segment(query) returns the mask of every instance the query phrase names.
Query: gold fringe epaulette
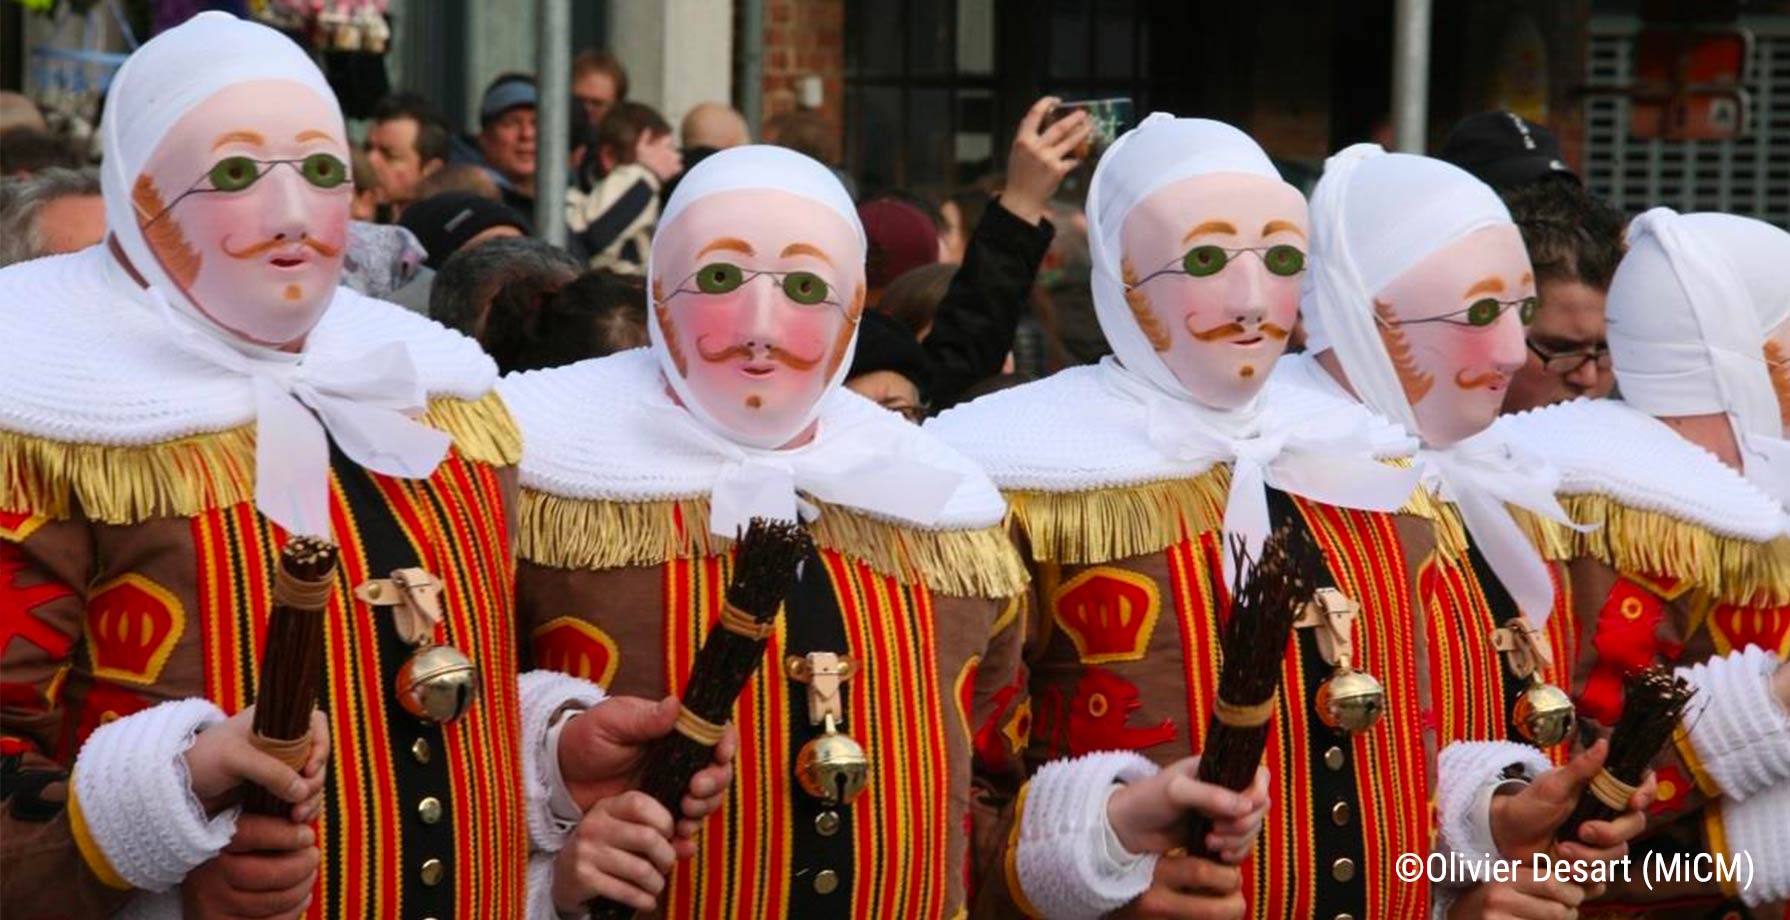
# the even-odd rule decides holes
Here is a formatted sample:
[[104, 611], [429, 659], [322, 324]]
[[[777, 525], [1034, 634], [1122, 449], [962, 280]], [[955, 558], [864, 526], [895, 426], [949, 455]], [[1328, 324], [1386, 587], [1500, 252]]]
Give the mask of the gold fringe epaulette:
[[1230, 466], [1218, 465], [1190, 478], [1073, 492], [1013, 490], [1005, 493], [1013, 513], [1029, 542], [1032, 556], [1037, 562], [1072, 564], [1098, 564], [1161, 551], [1188, 537], [1221, 528], [1230, 485]]
[[[41, 514], [54, 519], [68, 519], [79, 509], [88, 519], [105, 524], [128, 525], [159, 517], [186, 517], [251, 500], [254, 492], [255, 426], [245, 426], [151, 444], [122, 446], [64, 442], [0, 430], [0, 511]], [[474, 401], [443, 397], [431, 400], [423, 422], [452, 436], [460, 454], [471, 461], [498, 466], [513, 465], [520, 460], [521, 432], [495, 390]]]
[[1573, 520], [1597, 527], [1582, 535], [1560, 527], [1560, 558], [1589, 555], [1622, 572], [1672, 576], [1687, 579], [1722, 603], [1775, 606], [1790, 604], [1790, 537], [1781, 536], [1766, 543], [1718, 534], [1703, 526], [1658, 512], [1635, 509], [1603, 495], [1561, 496], [1561, 503]]
[[[521, 494], [517, 551], [523, 559], [554, 568], [597, 569], [659, 565], [675, 559], [699, 558], [724, 551], [731, 541], [709, 533], [707, 497], [640, 502], [565, 498], [525, 488]], [[953, 531], [928, 531], [875, 519], [854, 511], [822, 503], [820, 516], [808, 526], [817, 545], [863, 561], [873, 570], [908, 584], [922, 584], [943, 595], [1006, 599], [1026, 586], [1028, 573], [1005, 526]]]

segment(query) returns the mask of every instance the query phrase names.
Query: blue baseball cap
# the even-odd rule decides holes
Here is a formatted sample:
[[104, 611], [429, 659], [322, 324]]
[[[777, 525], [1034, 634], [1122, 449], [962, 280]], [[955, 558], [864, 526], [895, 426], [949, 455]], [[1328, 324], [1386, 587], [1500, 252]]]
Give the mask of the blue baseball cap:
[[533, 77], [521, 76], [507, 76], [499, 78], [490, 85], [485, 92], [480, 105], [480, 123], [485, 124], [513, 109], [524, 107], [534, 108], [537, 104], [537, 90]]

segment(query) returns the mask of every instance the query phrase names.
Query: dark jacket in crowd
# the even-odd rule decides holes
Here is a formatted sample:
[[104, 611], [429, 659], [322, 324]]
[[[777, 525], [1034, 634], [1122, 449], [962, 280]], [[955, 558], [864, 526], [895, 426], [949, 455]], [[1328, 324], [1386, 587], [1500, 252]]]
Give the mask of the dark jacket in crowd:
[[1029, 292], [1056, 231], [1048, 219], [1033, 227], [996, 203], [987, 208], [967, 245], [964, 260], [938, 307], [931, 330], [923, 344], [932, 365], [932, 381], [924, 396], [935, 413], [956, 403], [965, 390], [980, 380], [999, 374], [1014, 341], [1016, 327], [1029, 308]]

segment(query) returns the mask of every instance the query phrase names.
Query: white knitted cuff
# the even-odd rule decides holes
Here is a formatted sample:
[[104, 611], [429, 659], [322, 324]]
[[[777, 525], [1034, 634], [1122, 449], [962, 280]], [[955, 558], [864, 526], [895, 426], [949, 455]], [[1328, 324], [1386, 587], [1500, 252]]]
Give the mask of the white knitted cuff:
[[118, 876], [135, 888], [161, 893], [175, 886], [193, 869], [217, 855], [234, 835], [238, 807], [210, 819], [193, 793], [184, 755], [199, 730], [226, 718], [220, 709], [208, 700], [196, 698], [166, 702], [99, 727], [89, 738], [78, 755], [71, 779], [82, 817], [92, 839]]
[[1753, 907], [1790, 899], [1790, 784], [1783, 784], [1755, 795], [1742, 802], [1725, 802], [1721, 808], [1721, 822], [1729, 855], [1747, 854], [1750, 859], [1752, 874], [1749, 885], [1747, 859], [1741, 859], [1739, 883], [1746, 885], [1738, 892], [1745, 903]]
[[1446, 747], [1439, 756], [1437, 799], [1439, 834], [1438, 847], [1441, 852], [1458, 854], [1469, 859], [1498, 855], [1489, 816], [1492, 793], [1500, 786], [1513, 779], [1504, 772], [1513, 765], [1522, 768], [1522, 779], [1532, 779], [1550, 767], [1550, 762], [1539, 750], [1526, 745], [1504, 741], [1456, 742]]
[[1022, 816], [1016, 862], [1018, 880], [1026, 899], [1049, 920], [1093, 920], [1123, 906], [1147, 891], [1157, 862], [1156, 853], [1115, 863], [1104, 839], [1108, 832], [1107, 803], [1117, 782], [1131, 782], [1154, 775], [1158, 769], [1151, 761], [1132, 753], [1098, 753], [1071, 760], [1054, 761], [1041, 767], [1030, 781]]
[[1705, 771], [1727, 798], [1739, 801], [1790, 778], [1790, 718], [1772, 693], [1772, 675], [1782, 663], [1777, 657], [1756, 646], [1677, 671], [1698, 689], [1692, 709], [1682, 723], [1688, 727], [1690, 743]]
[[522, 753], [527, 802], [526, 815], [532, 847], [539, 852], [556, 853], [563, 845], [571, 827], [555, 818], [551, 804], [556, 787], [564, 785], [559, 778], [557, 750], [547, 750], [548, 731], [554, 715], [568, 704], [590, 708], [605, 698], [604, 691], [593, 683], [561, 673], [539, 669], [522, 674], [518, 680], [522, 714]]

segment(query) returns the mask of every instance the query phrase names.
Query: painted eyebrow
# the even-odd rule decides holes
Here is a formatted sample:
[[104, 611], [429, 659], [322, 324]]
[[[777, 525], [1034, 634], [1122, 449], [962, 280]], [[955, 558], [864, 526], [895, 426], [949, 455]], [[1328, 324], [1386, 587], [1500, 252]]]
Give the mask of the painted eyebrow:
[[789, 244], [781, 253], [779, 257], [786, 258], [798, 255], [809, 255], [826, 262], [831, 266], [833, 262], [821, 249], [811, 244], [800, 242]]
[[1195, 227], [1184, 236], [1182, 242], [1186, 243], [1198, 236], [1209, 233], [1219, 233], [1237, 235], [1237, 231], [1234, 225], [1225, 221], [1207, 221]]
[[1298, 235], [1303, 239], [1306, 235], [1299, 227], [1291, 222], [1283, 220], [1271, 220], [1263, 227], [1261, 235], [1265, 237], [1276, 232], [1290, 232]]
[[1482, 293], [1501, 293], [1505, 292], [1505, 286], [1500, 278], [1494, 276], [1483, 279], [1476, 283], [1465, 292], [1462, 299], [1468, 299]]
[[327, 133], [323, 131], [314, 129], [310, 129], [299, 133], [295, 139], [298, 142], [305, 142], [313, 140], [319, 140], [330, 141], [334, 139]]
[[755, 251], [751, 245], [742, 239], [731, 237], [724, 237], [712, 241], [697, 253], [698, 257], [717, 250], [725, 250], [737, 252], [749, 256], [755, 255]]
[[260, 146], [266, 146], [266, 139], [260, 134], [252, 131], [240, 130], [225, 133], [216, 139], [212, 147], [214, 151], [230, 143], [245, 143]]

